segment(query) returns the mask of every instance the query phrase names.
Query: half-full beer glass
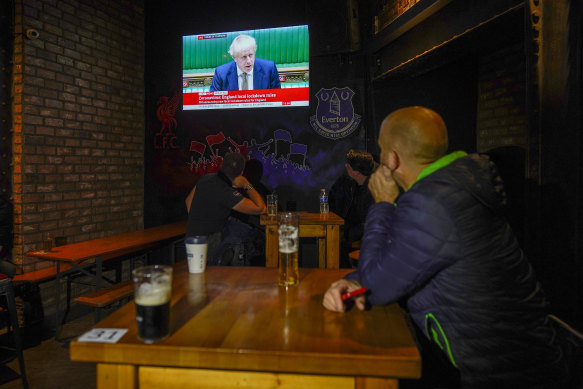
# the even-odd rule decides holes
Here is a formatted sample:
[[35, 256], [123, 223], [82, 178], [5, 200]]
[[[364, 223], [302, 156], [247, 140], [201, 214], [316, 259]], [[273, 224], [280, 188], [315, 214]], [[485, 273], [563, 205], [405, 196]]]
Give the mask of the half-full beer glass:
[[155, 265], [136, 268], [132, 273], [135, 293], [136, 317], [138, 332], [138, 338], [144, 342], [150, 344], [164, 339], [170, 335], [170, 306], [172, 279], [172, 266]]
[[290, 286], [297, 285], [299, 281], [298, 258], [299, 236], [299, 215], [291, 212], [278, 213], [279, 262], [278, 281], [278, 285], [285, 286]]
[[267, 197], [267, 215], [270, 216], [276, 216], [277, 214], [278, 202], [278, 198], [277, 194], [268, 194]]

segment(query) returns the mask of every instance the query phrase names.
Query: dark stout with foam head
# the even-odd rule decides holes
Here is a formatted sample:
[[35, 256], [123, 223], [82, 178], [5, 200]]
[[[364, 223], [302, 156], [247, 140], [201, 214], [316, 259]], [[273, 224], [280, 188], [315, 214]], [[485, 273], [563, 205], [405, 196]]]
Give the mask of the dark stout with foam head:
[[137, 322], [138, 338], [147, 343], [153, 343], [162, 340], [169, 336], [170, 332], [170, 305], [172, 278], [172, 268], [168, 266], [153, 265], [140, 268], [134, 270], [133, 277], [135, 288], [136, 322]]
[[136, 318], [138, 330], [138, 337], [146, 343], [151, 343], [156, 342], [165, 338], [170, 334], [170, 302], [168, 299], [166, 302], [159, 304], [160, 299], [143, 298], [141, 299], [136, 299]]

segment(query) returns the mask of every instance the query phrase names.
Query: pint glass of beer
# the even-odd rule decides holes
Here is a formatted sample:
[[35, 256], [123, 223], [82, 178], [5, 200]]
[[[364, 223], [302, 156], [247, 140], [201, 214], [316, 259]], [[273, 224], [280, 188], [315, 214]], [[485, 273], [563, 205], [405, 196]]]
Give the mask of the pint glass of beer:
[[132, 273], [135, 293], [136, 317], [138, 332], [138, 338], [144, 342], [150, 344], [164, 339], [170, 335], [170, 304], [172, 280], [172, 266], [154, 265], [152, 266], [145, 266], [134, 269]]
[[278, 198], [277, 194], [270, 194], [268, 195], [267, 196], [267, 215], [270, 216], [276, 216], [277, 214], [278, 202]]
[[278, 279], [278, 285], [285, 286], [290, 286], [297, 285], [299, 281], [298, 260], [299, 234], [299, 215], [292, 212], [278, 213], [279, 264]]
[[44, 253], [48, 253], [51, 252], [53, 245], [53, 241], [52, 237], [50, 233], [47, 233], [43, 238], [43, 251]]

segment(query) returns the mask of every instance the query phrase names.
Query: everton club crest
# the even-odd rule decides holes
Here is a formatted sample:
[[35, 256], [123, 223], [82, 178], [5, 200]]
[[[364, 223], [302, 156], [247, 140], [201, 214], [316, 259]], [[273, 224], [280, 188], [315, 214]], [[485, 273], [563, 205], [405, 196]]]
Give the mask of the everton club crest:
[[315, 95], [318, 99], [317, 114], [310, 117], [310, 124], [318, 134], [331, 139], [338, 139], [343, 138], [351, 134], [358, 126], [361, 120], [361, 116], [354, 113], [352, 98], [355, 93], [349, 87], [339, 88], [334, 87], [330, 89], [320, 89]]

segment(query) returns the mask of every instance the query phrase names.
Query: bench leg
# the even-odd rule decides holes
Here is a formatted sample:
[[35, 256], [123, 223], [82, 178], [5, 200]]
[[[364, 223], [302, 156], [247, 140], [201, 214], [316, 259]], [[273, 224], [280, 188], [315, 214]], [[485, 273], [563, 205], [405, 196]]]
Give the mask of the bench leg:
[[[95, 285], [95, 290], [97, 291], [101, 289], [102, 279], [102, 266], [103, 262], [101, 257], [96, 258]], [[101, 319], [101, 308], [96, 308], [95, 311], [95, 323], [99, 322]]]
[[115, 279], [116, 283], [117, 283], [121, 282], [122, 278], [122, 262], [119, 260], [117, 260], [115, 264]]
[[61, 278], [60, 265], [60, 261], [56, 261], [56, 274], [55, 307], [55, 339], [60, 340], [59, 336], [61, 324], [60, 317], [59, 319], [60, 313], [60, 286]]
[[63, 317], [61, 321], [61, 326], [65, 324], [67, 318], [70, 311], [71, 288], [71, 283], [72, 283], [71, 279], [67, 276], [67, 302], [65, 311]]

